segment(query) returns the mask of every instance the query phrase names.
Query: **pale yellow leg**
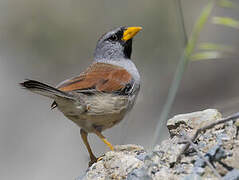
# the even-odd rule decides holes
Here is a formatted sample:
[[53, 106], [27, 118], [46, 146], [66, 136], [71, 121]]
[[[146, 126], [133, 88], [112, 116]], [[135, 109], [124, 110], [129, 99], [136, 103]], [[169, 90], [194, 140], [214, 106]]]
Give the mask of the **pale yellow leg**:
[[95, 130], [94, 133], [107, 145], [110, 149], [111, 150], [113, 151], [114, 149], [113, 145], [108, 141], [107, 140], [99, 131]]
[[84, 143], [87, 148], [89, 155], [90, 155], [91, 163], [93, 163], [97, 161], [97, 159], [93, 153], [89, 144], [87, 137], [88, 133], [82, 129], [80, 130], [81, 136], [81, 137]]

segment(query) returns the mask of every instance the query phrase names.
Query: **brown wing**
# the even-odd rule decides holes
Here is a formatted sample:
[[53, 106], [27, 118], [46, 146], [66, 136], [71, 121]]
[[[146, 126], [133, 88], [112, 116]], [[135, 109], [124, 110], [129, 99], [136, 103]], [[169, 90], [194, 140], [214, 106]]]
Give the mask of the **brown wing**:
[[105, 92], [110, 92], [119, 91], [125, 88], [127, 84], [131, 82], [132, 77], [124, 68], [117, 66], [109, 64], [103, 63], [95, 63], [89, 67], [86, 71], [79, 76], [65, 81], [60, 84], [57, 88], [60, 90], [65, 91], [72, 91], [81, 90], [94, 89], [98, 91]]

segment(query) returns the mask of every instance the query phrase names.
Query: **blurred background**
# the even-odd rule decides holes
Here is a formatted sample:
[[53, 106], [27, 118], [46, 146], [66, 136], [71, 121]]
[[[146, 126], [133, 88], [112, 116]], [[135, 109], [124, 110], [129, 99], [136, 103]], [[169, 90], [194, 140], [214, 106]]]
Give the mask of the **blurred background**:
[[[88, 166], [88, 154], [80, 136], [80, 131], [78, 127], [66, 118], [58, 110], [50, 110], [51, 100], [28, 92], [19, 87], [18, 83], [28, 78], [38, 80], [48, 84], [55, 85], [67, 78], [77, 75], [91, 63], [95, 46], [98, 39], [105, 32], [121, 25], [132, 26], [142, 26], [143, 30], [134, 38], [132, 58], [139, 70], [142, 78], [141, 92], [134, 108], [122, 123], [104, 133], [113, 144], [140, 144], [146, 148], [150, 147], [152, 137], [163, 106], [166, 100], [169, 88], [179, 59], [185, 46], [185, 40], [190, 34], [193, 26], [203, 7], [209, 1], [185, 0], [181, 1], [181, 8], [178, 0], [165, 1], [153, 0], [149, 1], [141, 0], [122, 1], [100, 0], [89, 1], [77, 0], [0, 0], [0, 80], [1, 84], [0, 93], [0, 179], [7, 180], [19, 179], [28, 180], [56, 179], [61, 180], [74, 179], [82, 174]], [[176, 114], [201, 110], [209, 108], [217, 108], [225, 115], [238, 111], [239, 99], [239, 85], [238, 81], [239, 69], [239, 60], [237, 55], [219, 59], [190, 62], [179, 89], [170, 117]], [[238, 29], [232, 29], [207, 23], [200, 37], [200, 41], [223, 43], [232, 45], [239, 50], [239, 38]], [[90, 134], [90, 143], [95, 153], [100, 156], [109, 149], [95, 136]], [[213, 11], [214, 15], [225, 15], [239, 19], [238, 9], [233, 11], [229, 9], [217, 8]], [[168, 136], [166, 128], [160, 134], [159, 142]], [[183, 20], [180, 14], [180, 8], [183, 13]], [[185, 22], [185, 29], [182, 27]]]

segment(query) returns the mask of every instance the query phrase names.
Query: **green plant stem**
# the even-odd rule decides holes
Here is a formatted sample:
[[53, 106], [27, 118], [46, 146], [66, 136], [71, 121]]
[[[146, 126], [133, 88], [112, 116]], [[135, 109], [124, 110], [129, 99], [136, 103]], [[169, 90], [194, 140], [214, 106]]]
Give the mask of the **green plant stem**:
[[210, 2], [204, 8], [195, 25], [193, 29], [192, 34], [183, 53], [181, 57], [175, 73], [173, 81], [169, 90], [169, 94], [168, 95], [167, 100], [163, 108], [161, 115], [157, 124], [155, 132], [153, 137], [152, 148], [157, 144], [157, 140], [159, 139], [159, 134], [163, 127], [164, 128], [170, 112], [178, 90], [184, 72], [186, 68], [189, 61], [190, 57], [194, 50], [200, 33], [201, 31], [208, 19], [214, 6], [215, 1], [214, 0], [210, 0]]

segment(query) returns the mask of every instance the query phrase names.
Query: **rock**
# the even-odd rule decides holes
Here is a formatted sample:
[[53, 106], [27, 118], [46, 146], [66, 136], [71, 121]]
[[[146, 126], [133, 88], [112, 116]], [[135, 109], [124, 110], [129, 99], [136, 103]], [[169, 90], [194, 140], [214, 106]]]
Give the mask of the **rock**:
[[[180, 179], [184, 180], [195, 179], [217, 179], [217, 177], [198, 154], [193, 147], [190, 147], [186, 154], [182, 155], [180, 163], [176, 162], [178, 156], [185, 144], [180, 136], [178, 136], [182, 130], [186, 132], [189, 137], [193, 135], [197, 129], [221, 119], [221, 115], [216, 109], [209, 109], [203, 111], [175, 116], [172, 119], [168, 120], [167, 126], [170, 132], [170, 138], [164, 141], [153, 149], [153, 151], [147, 152], [141, 146], [135, 145], [125, 145], [115, 146], [115, 151], [106, 152], [100, 161], [92, 165], [85, 174], [78, 178], [78, 180], [96, 180], [110, 179], [145, 180], [176, 180]], [[239, 141], [237, 136], [238, 132], [238, 125], [230, 122], [224, 124], [218, 125], [198, 135], [195, 145], [200, 152], [213, 166], [220, 175], [226, 180], [232, 179], [234, 180], [239, 179]]]
[[193, 174], [188, 175], [181, 179], [184, 180], [202, 180], [202, 178], [197, 174], [193, 173]]
[[205, 171], [205, 169], [201, 167], [200, 167], [194, 167], [193, 171], [194, 173], [192, 174], [203, 175]]
[[86, 174], [81, 180], [95, 180], [114, 179], [125, 179], [133, 170], [142, 168], [144, 162], [140, 160], [135, 157], [140, 154], [145, 152], [141, 146], [133, 145], [122, 145], [120, 146], [115, 146], [115, 151], [111, 151], [107, 152], [99, 162], [95, 163], [91, 166]]
[[239, 180], [239, 170], [237, 169], [233, 169], [233, 170], [228, 172], [223, 178], [223, 180]]
[[170, 136], [172, 137], [178, 134], [179, 134], [180, 130], [183, 129], [187, 132], [189, 136], [198, 129], [211, 123], [221, 118], [221, 114], [215, 109], [207, 109], [207, 110], [184, 114], [177, 115], [167, 121], [167, 127], [169, 130]]
[[152, 177], [151, 177], [147, 174], [147, 170], [144, 168], [140, 168], [142, 169], [135, 169], [127, 175], [127, 180], [153, 180]]
[[173, 137], [172, 139], [166, 140], [161, 143], [161, 145], [156, 146], [155, 149], [156, 152], [160, 152], [160, 157], [161, 161], [167, 162], [168, 163], [167, 166], [171, 166], [175, 163], [178, 156], [184, 146], [184, 144], [179, 144], [179, 143], [181, 140], [177, 137]]

